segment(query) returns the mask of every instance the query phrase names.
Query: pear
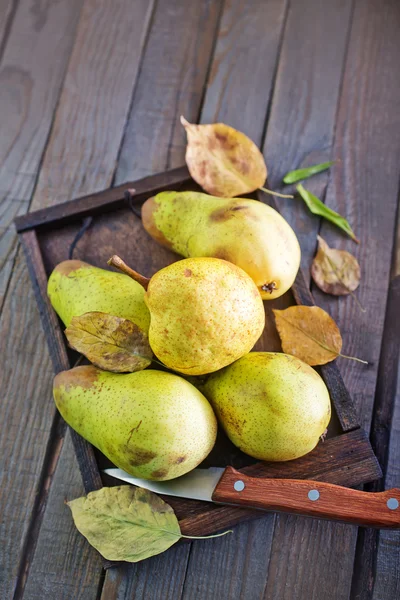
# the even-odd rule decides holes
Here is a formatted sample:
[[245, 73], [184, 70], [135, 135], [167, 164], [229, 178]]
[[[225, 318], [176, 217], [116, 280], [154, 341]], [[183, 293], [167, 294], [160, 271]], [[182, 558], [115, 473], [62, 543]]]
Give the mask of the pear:
[[161, 244], [186, 257], [218, 257], [234, 263], [248, 273], [255, 283], [264, 299], [274, 299], [285, 293], [293, 283], [299, 268], [301, 255], [299, 243], [292, 228], [276, 210], [258, 201], [242, 198], [220, 198], [197, 192], [163, 192], [147, 200], [142, 207], [142, 219], [144, 227], [151, 236]]
[[[159, 271], [145, 283], [147, 289], [145, 300], [151, 315], [149, 334], [150, 345], [154, 353], [168, 368], [189, 375], [200, 375], [213, 372], [233, 362], [250, 351], [263, 331], [265, 320], [265, 314], [262, 301], [254, 282], [242, 269], [224, 260], [212, 258], [192, 258], [175, 262]], [[119, 257], [114, 256], [108, 262], [143, 281], [144, 278], [125, 265]]]
[[150, 322], [150, 315], [144, 300], [145, 291], [141, 285], [124, 274], [105, 270], [78, 260], [66, 260], [55, 267], [49, 278], [47, 292], [53, 307], [63, 322], [68, 328], [73, 317], [89, 312], [99, 311], [130, 320], [147, 333]]
[[221, 371], [210, 376], [201, 389], [212, 405], [218, 418], [231, 441], [244, 452], [258, 459], [269, 461], [286, 461], [303, 456], [314, 448], [330, 422], [331, 410], [329, 393], [322, 379], [314, 369], [295, 357], [281, 353], [265, 352], [254, 352], [247, 355]]
[[60, 373], [55, 377], [53, 390], [55, 402], [62, 416], [71, 427], [102, 452], [118, 467], [137, 477], [155, 480], [165, 480], [178, 477], [195, 468], [210, 452], [215, 442], [217, 429], [216, 418], [208, 401], [194, 386], [177, 375], [160, 371], [148, 370], [127, 374], [119, 374], [102, 371], [90, 365], [77, 367]]

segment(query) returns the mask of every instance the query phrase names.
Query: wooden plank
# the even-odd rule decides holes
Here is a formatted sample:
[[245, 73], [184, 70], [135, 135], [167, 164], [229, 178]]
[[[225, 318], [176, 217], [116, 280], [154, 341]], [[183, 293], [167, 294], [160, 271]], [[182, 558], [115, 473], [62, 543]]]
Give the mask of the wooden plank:
[[[376, 566], [375, 575], [376, 579], [373, 594], [373, 600], [384, 600], [387, 598], [400, 598], [400, 533], [397, 531], [381, 531], [379, 537], [378, 549], [376, 559]], [[391, 426], [386, 475], [385, 480], [385, 488], [400, 487], [400, 404], [399, 347], [400, 331], [398, 326], [397, 349], [397, 384], [394, 397], [395, 403]], [[395, 281], [397, 301], [397, 310], [400, 303], [400, 274]], [[398, 322], [398, 309], [397, 311], [397, 324]]]
[[[380, 357], [371, 433], [371, 443], [385, 473], [385, 478], [367, 486], [368, 491], [376, 492], [393, 487], [400, 487], [400, 481], [398, 468], [400, 449], [398, 445], [398, 430], [400, 423], [400, 384], [399, 380], [400, 342], [400, 322], [398, 318], [400, 302], [400, 213], [398, 208], [397, 237], [397, 246], [393, 254], [392, 269], [385, 320], [384, 332]], [[399, 533], [381, 532], [371, 529], [359, 528], [351, 594], [352, 600], [363, 600], [384, 597], [383, 591], [387, 586], [393, 593], [400, 584], [400, 569], [396, 562], [396, 554], [393, 550], [399, 542]], [[400, 594], [400, 587], [396, 593], [389, 595], [393, 598]]]
[[[291, 170], [337, 158], [332, 147], [335, 130], [335, 122], [352, 7], [352, 0], [336, 0], [328, 6], [316, 0], [291, 3], [276, 81], [263, 151], [269, 171], [268, 177], [271, 189], [283, 190], [287, 193], [293, 192], [295, 186], [282, 186], [282, 177]], [[316, 236], [319, 226], [319, 219], [311, 215], [299, 199], [279, 199], [275, 200], [279, 206], [279, 210], [296, 231], [302, 250], [302, 266], [310, 282], [310, 264], [316, 245]], [[318, 196], [323, 196], [329, 176], [326, 172], [306, 181], [306, 187]]]
[[[135, 2], [135, 12], [128, 0], [119, 0], [111, 4], [103, 0], [86, 0], [79, 24], [77, 36], [50, 141], [32, 205], [35, 209], [49, 205], [60, 197], [64, 199], [108, 186], [112, 179], [141, 54], [151, 7], [146, 0]], [[35, 539], [26, 540], [27, 527], [34, 505], [41, 508], [35, 516], [46, 521], [49, 514], [40, 503], [41, 496], [51, 484], [57, 462], [57, 454], [52, 463], [45, 450], [48, 444], [56, 446], [60, 455], [62, 440], [50, 440], [55, 412], [51, 397], [52, 370], [50, 366], [28, 276], [18, 252], [13, 276], [5, 302], [1, 322], [1, 352], [8, 369], [3, 371], [3, 426], [1, 430], [1, 454], [7, 457], [6, 467], [1, 474], [1, 508], [4, 539], [17, 540], [4, 558], [0, 597], [9, 598], [14, 587], [21, 551], [25, 544], [26, 564], [20, 567], [22, 575], [31, 563]], [[81, 562], [82, 555], [75, 553], [73, 527], [70, 516], [65, 509], [51, 535], [52, 552], [45, 552], [50, 532], [46, 527], [41, 531], [30, 574], [34, 579], [27, 578], [28, 591], [34, 598], [36, 583], [41, 576], [48, 587], [48, 597], [58, 597], [62, 584], [73, 586], [79, 572], [86, 571], [93, 587], [97, 588], [99, 573], [94, 577], [95, 569], [90, 565], [99, 565], [98, 556], [94, 551], [88, 553], [88, 560]], [[50, 33], [44, 37], [48, 55], [49, 41], [57, 30], [57, 21], [50, 21]], [[66, 537], [71, 545], [63, 545], [54, 532], [59, 530], [71, 531]], [[62, 452], [62, 466], [73, 459], [68, 446]], [[61, 556], [68, 556], [68, 569], [58, 570]], [[63, 479], [67, 488], [73, 472], [66, 470]], [[51, 573], [57, 574], [58, 587], [56, 592]], [[48, 98], [45, 94], [41, 101], [46, 104]], [[23, 580], [17, 593], [22, 594]], [[44, 56], [41, 69], [47, 64]], [[28, 55], [32, 47], [27, 46]]]
[[96, 600], [98, 596], [98, 589], [100, 581], [102, 564], [101, 557], [88, 545], [86, 541], [70, 523], [71, 519], [70, 512], [65, 502], [82, 496], [84, 492], [82, 480], [74, 453], [70, 430], [67, 429], [65, 440], [60, 439], [59, 444], [62, 450], [58, 461], [53, 457], [56, 467], [49, 483], [49, 494], [41, 527], [37, 550], [41, 553], [40, 562], [48, 568], [44, 570], [38, 568], [38, 559], [36, 555], [30, 570], [26, 574], [27, 580], [19, 597], [29, 600], [41, 600], [53, 598], [60, 600]]
[[53, 114], [58, 100], [61, 85], [70, 53], [83, 0], [49, 1], [43, 10], [32, 0], [19, 3], [0, 65], [0, 102], [1, 128], [0, 171], [0, 199], [2, 206], [0, 221], [1, 234], [0, 241], [0, 251], [2, 259], [0, 266], [0, 311], [4, 299], [16, 254], [17, 242], [12, 220], [16, 215], [25, 213], [28, 209], [46, 143], [52, 123]]
[[[40, 28], [35, 27], [35, 15], [31, 12], [32, 2], [21, 3], [18, 7], [0, 65], [0, 111], [2, 116], [0, 162], [0, 191], [2, 206], [0, 251], [3, 258], [0, 274], [0, 306], [7, 287], [17, 245], [12, 223], [13, 215], [27, 209], [49, 130], [75, 33], [81, 5], [81, 0], [49, 2], [43, 13]], [[43, 359], [36, 331], [28, 331], [27, 325], [32, 315], [38, 315], [26, 271], [18, 255], [15, 265], [15, 278], [10, 287], [11, 294], [22, 286], [26, 289], [21, 296], [10, 296], [6, 311], [1, 322], [2, 338], [1, 345], [5, 368], [1, 373], [2, 401], [2, 427], [0, 433], [0, 449], [4, 460], [0, 474], [0, 489], [1, 535], [3, 539], [13, 540], [13, 544], [2, 544], [0, 552], [3, 568], [0, 577], [0, 597], [10, 598], [16, 585], [19, 558], [23, 549], [45, 453], [45, 445], [40, 446], [41, 432], [47, 417], [48, 407], [46, 403], [31, 407], [31, 402], [35, 395], [35, 379], [40, 380], [50, 369], [47, 353]], [[26, 363], [31, 366], [30, 373], [26, 369]]]
[[207, 76], [212, 50], [220, 15], [222, 1], [202, 0], [192, 4], [183, 0], [160, 3], [155, 14], [138, 83], [130, 113], [115, 179], [116, 184], [183, 165], [186, 143], [186, 134], [178, 118], [182, 113], [189, 119], [196, 120], [201, 104], [203, 89]]
[[106, 211], [113, 211], [126, 205], [124, 193], [135, 185], [135, 192], [132, 197], [134, 203], [143, 202], [149, 195], [158, 193], [161, 189], [173, 188], [181, 184], [185, 179], [189, 180], [190, 176], [186, 166], [168, 171], [133, 182], [126, 182], [118, 186], [72, 200], [43, 209], [28, 213], [15, 219], [15, 225], [18, 233], [38, 228], [45, 225], [55, 227], [69, 223], [76, 217], [82, 220], [89, 215], [102, 214]]
[[7, 43], [16, 7], [16, 1], [12, 0], [0, 0], [0, 60], [3, 53], [5, 47]]
[[[374, 2], [356, 0], [339, 108], [332, 156], [341, 159], [341, 166], [332, 171], [325, 202], [349, 218], [362, 240], [359, 248], [328, 225], [322, 224], [321, 233], [331, 245], [348, 249], [359, 257], [362, 266], [363, 278], [358, 296], [367, 310], [364, 315], [350, 298], [332, 299], [312, 288], [316, 302], [331, 313], [341, 328], [344, 340], [344, 348], [347, 354], [362, 355], [373, 364], [366, 368], [349, 361], [340, 360], [339, 365], [346, 384], [359, 409], [364, 426], [369, 428], [375, 389], [386, 302], [395, 217], [399, 171], [397, 158], [400, 148], [399, 116], [396, 107], [400, 100], [399, 73], [391, 68], [399, 51], [399, 40], [396, 34], [400, 16], [397, 3], [392, 1], [378, 8]], [[318, 590], [323, 589], [326, 598], [348, 598], [350, 593], [353, 557], [355, 552], [357, 529], [319, 522], [317, 526], [304, 520], [288, 518], [281, 516], [273, 544], [274, 565], [287, 560], [284, 541], [289, 538], [296, 547], [300, 539], [305, 548], [312, 545], [318, 560], [311, 560], [307, 553], [300, 563], [289, 560], [284, 583], [281, 569], [271, 570], [265, 597], [286, 598], [290, 588], [292, 596], [318, 598]], [[370, 175], [373, 165], [384, 165], [381, 170], [374, 170], [374, 181]], [[379, 291], [376, 285], [376, 273], [379, 273]]]
[[[346, 35], [351, 12], [351, 2], [321, 3], [315, 0], [291, 3], [285, 28], [267, 132], [264, 151], [270, 171], [270, 187], [278, 189], [282, 174], [307, 160], [313, 161], [327, 156], [327, 147], [332, 143], [337, 101], [346, 47]], [[243, 67], [235, 87], [229, 86], [230, 109], [224, 108], [224, 118], [230, 124], [250, 134], [256, 142], [261, 145], [268, 97], [263, 96], [263, 81], [270, 90], [271, 73], [260, 81], [252, 76], [257, 70], [257, 57], [253, 57], [252, 62]], [[213, 585], [219, 587], [222, 566], [211, 553], [207, 553], [207, 546], [195, 544], [191, 552], [185, 589], [193, 590], [197, 579], [195, 565], [201, 563], [209, 581], [198, 591], [196, 598], [208, 598]], [[299, 212], [296, 219], [289, 219], [294, 226], [306, 255], [310, 237], [314, 249], [318, 223], [304, 218]], [[263, 581], [264, 593], [254, 597], [283, 598], [307, 598], [300, 594], [296, 595], [289, 587], [285, 590], [285, 578], [282, 582], [281, 595], [266, 594], [269, 581], [267, 571], [257, 575]], [[259, 19], [259, 32], [248, 37], [248, 43], [259, 49], [258, 59], [263, 66], [265, 56], [259, 45], [267, 37], [265, 20]], [[224, 544], [232, 544], [233, 551], [228, 553], [223, 572], [227, 574], [236, 570], [240, 550], [233, 540], [224, 540]], [[246, 89], [246, 103], [251, 103], [248, 124], [244, 120], [242, 107], [237, 98], [242, 96]], [[259, 558], [249, 550], [245, 559], [249, 574]], [[228, 55], [228, 65], [216, 65], [229, 73], [234, 64], [234, 50]], [[305, 523], [307, 519], [293, 518], [292, 523], [297, 523], [290, 533], [291, 537], [295, 536], [300, 524]], [[284, 209], [287, 217], [289, 206], [293, 211], [293, 205], [279, 199], [279, 210]], [[324, 563], [336, 557], [328, 546], [324, 551]], [[291, 571], [286, 555], [282, 548], [279, 560]], [[266, 535], [264, 553], [270, 553], [271, 536]], [[207, 120], [220, 120], [219, 114], [210, 113]], [[270, 559], [275, 561], [277, 549], [275, 544]], [[274, 539], [281, 539], [279, 528]], [[332, 571], [332, 563], [326, 570], [328, 574]], [[272, 528], [275, 521], [271, 519], [268, 527]], [[261, 538], [266, 533], [259, 529]], [[208, 93], [205, 99], [205, 108], [208, 102]], [[213, 106], [218, 106], [218, 102], [212, 101]], [[241, 524], [240, 529], [250, 527]], [[244, 573], [244, 583], [247, 577]]]

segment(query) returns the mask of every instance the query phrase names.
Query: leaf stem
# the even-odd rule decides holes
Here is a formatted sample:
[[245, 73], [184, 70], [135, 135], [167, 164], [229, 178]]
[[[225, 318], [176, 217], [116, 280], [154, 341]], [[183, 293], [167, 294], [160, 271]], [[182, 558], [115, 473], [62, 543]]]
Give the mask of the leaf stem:
[[367, 312], [366, 310], [358, 299], [354, 292], [350, 291], [350, 294], [358, 306], [361, 311], [361, 312], [365, 313]]
[[273, 191], [263, 187], [260, 187], [259, 189], [268, 194], [279, 197], [284, 198], [294, 199], [294, 196], [289, 194], [284, 194]]
[[188, 536], [181, 534], [181, 537], [187, 539], [195, 539], [193, 540], [202, 539], [209, 539], [221, 537], [229, 533], [233, 533], [233, 530], [227, 530], [227, 531], [217, 534], [205, 536]]
[[342, 354], [343, 353], [339, 353], [338, 356], [351, 360], [353, 360], [361, 363], [367, 365], [369, 364], [368, 361], [363, 360], [356, 357], [354, 357]]

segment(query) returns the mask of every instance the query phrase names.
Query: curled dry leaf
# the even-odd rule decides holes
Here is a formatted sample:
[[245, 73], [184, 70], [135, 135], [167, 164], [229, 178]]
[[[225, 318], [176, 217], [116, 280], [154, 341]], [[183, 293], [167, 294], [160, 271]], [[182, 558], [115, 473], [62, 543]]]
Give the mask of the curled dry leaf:
[[165, 551], [180, 539], [181, 535], [178, 521], [172, 508], [159, 497], [148, 490], [127, 485], [108, 488], [104, 487], [99, 490], [89, 493], [87, 497], [81, 497], [68, 503], [76, 526], [80, 533], [86, 537], [89, 543], [99, 551], [102, 556], [109, 560], [137, 562]]
[[328, 244], [318, 235], [318, 250], [311, 267], [311, 274], [318, 287], [328, 294], [337, 295], [348, 295], [355, 291], [359, 285], [361, 276], [359, 263], [353, 255], [346, 251], [330, 248]]
[[89, 312], [80, 316], [74, 317], [65, 332], [66, 336], [71, 347], [81, 353], [96, 366], [102, 369], [115, 372], [132, 372], [144, 369], [151, 363], [153, 354], [150, 347], [147, 335], [132, 321], [102, 312]]
[[186, 152], [186, 162], [192, 178], [210, 194], [222, 197], [233, 197], [253, 191], [263, 186], [267, 176], [267, 170], [263, 156], [256, 144], [244, 134], [229, 126], [222, 123], [203, 125], [191, 124], [181, 116], [181, 123], [185, 127], [188, 142]]
[[368, 364], [360, 359], [341, 354], [342, 338], [338, 326], [328, 313], [319, 307], [293, 306], [283, 310], [273, 310], [279, 335], [281, 339], [283, 352], [297, 357], [312, 366], [325, 364], [340, 356]]

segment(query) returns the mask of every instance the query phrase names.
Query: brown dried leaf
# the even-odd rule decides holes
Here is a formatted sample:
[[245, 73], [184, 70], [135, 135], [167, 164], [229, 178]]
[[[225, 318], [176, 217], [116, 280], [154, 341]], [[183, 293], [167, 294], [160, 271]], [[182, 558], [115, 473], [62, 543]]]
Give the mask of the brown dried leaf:
[[89, 312], [80, 316], [74, 317], [65, 332], [66, 336], [71, 347], [81, 353], [96, 366], [102, 369], [115, 372], [132, 372], [142, 370], [150, 365], [153, 356], [147, 336], [136, 324], [129, 320], [105, 313], [99, 312]]
[[181, 123], [186, 128], [188, 142], [186, 153], [186, 162], [192, 178], [210, 194], [222, 197], [233, 197], [253, 191], [263, 186], [267, 176], [267, 169], [262, 154], [254, 142], [244, 134], [227, 125], [220, 123], [201, 125], [190, 124], [181, 116]]
[[312, 366], [326, 364], [339, 356], [342, 346], [342, 338], [338, 327], [329, 314], [319, 307], [293, 306], [285, 310], [273, 310], [275, 317], [277, 329], [282, 343], [282, 348], [284, 352], [295, 356]]
[[316, 284], [326, 293], [334, 295], [347, 295], [356, 290], [359, 285], [361, 276], [359, 263], [353, 255], [346, 251], [330, 248], [326, 242], [318, 235], [318, 251], [313, 261], [311, 269], [311, 274]]

